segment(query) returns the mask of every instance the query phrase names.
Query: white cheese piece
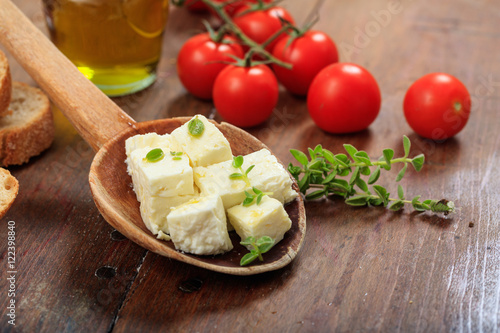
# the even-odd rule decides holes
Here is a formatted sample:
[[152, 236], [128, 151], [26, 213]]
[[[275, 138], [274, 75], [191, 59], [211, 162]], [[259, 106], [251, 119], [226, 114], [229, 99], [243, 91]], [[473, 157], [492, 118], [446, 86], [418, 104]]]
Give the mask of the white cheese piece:
[[291, 221], [281, 202], [265, 195], [258, 206], [256, 203], [246, 207], [241, 204], [233, 207], [227, 211], [229, 220], [235, 229], [237, 234], [244, 240], [251, 235], [257, 239], [263, 236], [268, 236], [272, 238], [275, 244], [283, 239], [284, 235], [291, 227]]
[[193, 171], [189, 164], [189, 160], [185, 154], [178, 156], [172, 156], [168, 147], [159, 146], [153, 148], [161, 148], [165, 154], [164, 158], [156, 162], [150, 162], [145, 159], [146, 155], [151, 151], [153, 147], [149, 147], [137, 149], [131, 152], [127, 161], [130, 169], [135, 191], [140, 202], [144, 197], [153, 196], [170, 197], [180, 195], [191, 195], [195, 193], [193, 183]]
[[194, 193], [196, 194], [169, 197], [147, 196], [142, 197], [140, 203], [140, 210], [142, 219], [147, 228], [155, 235], [159, 234], [161, 231], [165, 234], [169, 234], [169, 230], [167, 222], [167, 216], [170, 212], [172, 208], [180, 205], [199, 196], [199, 193]]
[[231, 149], [228, 141], [215, 125], [210, 122], [202, 115], [197, 115], [192, 119], [197, 118], [204, 124], [204, 130], [202, 134], [198, 136], [191, 135], [188, 130], [188, 122], [176, 129], [171, 133], [171, 137], [179, 144], [181, 148], [189, 157], [193, 167], [200, 166], [206, 166], [228, 160], [232, 159]]
[[227, 229], [226, 217], [220, 196], [213, 195], [192, 200], [186, 203], [172, 209], [167, 219], [171, 238], [177, 250], [200, 255], [211, 255], [223, 253], [233, 248]]
[[[291, 202], [298, 195], [292, 188], [292, 181], [288, 173], [272, 154], [266, 149], [261, 150], [244, 156], [243, 170], [247, 170], [252, 165], [256, 165], [248, 174], [249, 181], [252, 187], [255, 187], [264, 192], [272, 192], [271, 197], [276, 199], [283, 203]], [[194, 180], [196, 184], [200, 189], [202, 195], [212, 195], [216, 194], [220, 195], [226, 210], [242, 202], [245, 198], [244, 190], [251, 191], [251, 187], [242, 180], [238, 179], [231, 179], [229, 176], [233, 173], [239, 172], [239, 170], [234, 168], [231, 161], [223, 162], [206, 167], [194, 167]]]

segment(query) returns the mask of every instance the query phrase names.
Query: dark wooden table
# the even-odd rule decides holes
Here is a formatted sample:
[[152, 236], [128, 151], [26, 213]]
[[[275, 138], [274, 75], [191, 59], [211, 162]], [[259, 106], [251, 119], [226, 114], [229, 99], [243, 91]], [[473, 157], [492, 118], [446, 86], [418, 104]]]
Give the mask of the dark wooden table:
[[[229, 276], [186, 265], [151, 253], [122, 237], [107, 224], [93, 203], [87, 179], [93, 152], [59, 111], [55, 110], [56, 138], [51, 148], [25, 165], [8, 168], [20, 181], [19, 196], [1, 224], [0, 331], [35, 332], [138, 332], [175, 331], [198, 332], [361, 331], [400, 332], [491, 332], [500, 330], [500, 175], [499, 171], [500, 123], [500, 3], [492, 0], [424, 1], [343, 0], [325, 2], [316, 28], [329, 33], [339, 46], [341, 60], [354, 62], [366, 67], [376, 78], [384, 95], [380, 116], [368, 130], [357, 134], [337, 136], [324, 133], [314, 125], [307, 112], [306, 101], [282, 91], [275, 113], [264, 125], [248, 130], [266, 144], [286, 163], [291, 161], [290, 148], [304, 149], [319, 144], [340, 153], [343, 143], [349, 143], [377, 157], [383, 148], [394, 147], [397, 153], [402, 153], [402, 135], [408, 135], [413, 141], [413, 154], [426, 153], [426, 163], [421, 173], [409, 172], [402, 183], [408, 193], [453, 200], [459, 208], [456, 213], [446, 217], [429, 214], [416, 214], [410, 209], [395, 213], [382, 208], [351, 208], [335, 198], [306, 203], [308, 230], [302, 250], [293, 262], [281, 270], [250, 277]], [[468, 87], [473, 99], [473, 112], [468, 125], [457, 137], [438, 144], [417, 137], [406, 124], [402, 111], [402, 101], [406, 90], [413, 81], [428, 72], [446, 72], [456, 76]], [[201, 113], [221, 121], [211, 103], [198, 100], [185, 92], [176, 75], [175, 58], [184, 41], [202, 28], [202, 16], [175, 9], [168, 24], [158, 81], [153, 86], [137, 94], [115, 99], [116, 103], [138, 121]], [[7, 221], [16, 221], [16, 327], [8, 325]], [[15, 0], [16, 4], [44, 31], [45, 27], [40, 2], [31, 0]], [[288, 0], [283, 3], [300, 24], [306, 18], [310, 1]], [[10, 56], [13, 79], [35, 84]], [[391, 173], [381, 184], [393, 186]], [[369, 36], [359, 37], [367, 28]]]

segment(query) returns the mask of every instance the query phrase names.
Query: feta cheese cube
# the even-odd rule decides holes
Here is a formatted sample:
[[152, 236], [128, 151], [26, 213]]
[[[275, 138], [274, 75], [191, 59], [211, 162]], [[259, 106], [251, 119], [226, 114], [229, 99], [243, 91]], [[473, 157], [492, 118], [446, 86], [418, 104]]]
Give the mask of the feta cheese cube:
[[187, 154], [191, 161], [192, 167], [201, 166], [206, 166], [228, 160], [232, 159], [231, 149], [228, 141], [215, 125], [210, 122], [202, 115], [197, 115], [192, 119], [197, 118], [204, 124], [204, 130], [202, 134], [198, 136], [194, 136], [189, 133], [188, 126], [188, 122], [176, 129], [171, 133], [171, 137], [176, 141], [183, 151]]
[[151, 196], [170, 197], [180, 195], [190, 195], [194, 194], [193, 176], [193, 171], [189, 164], [189, 160], [185, 154], [178, 156], [172, 156], [168, 147], [159, 146], [154, 148], [161, 148], [165, 154], [164, 158], [156, 162], [148, 162], [145, 157], [152, 149], [152, 147], [140, 148], [131, 152], [129, 158], [127, 159], [135, 190], [139, 200], [147, 196]]
[[165, 234], [169, 234], [169, 230], [167, 222], [167, 216], [170, 212], [172, 208], [180, 205], [199, 196], [199, 192], [195, 194], [169, 197], [149, 196], [147, 195], [141, 198], [140, 203], [140, 210], [143, 221], [147, 228], [155, 235], [159, 234], [160, 231]]
[[251, 186], [255, 187], [264, 192], [272, 192], [271, 197], [276, 199], [283, 203], [291, 202], [298, 194], [292, 189], [292, 181], [288, 173], [272, 154], [266, 149], [261, 150], [244, 156], [243, 170], [247, 170], [251, 165], [255, 165], [248, 175], [250, 186], [240, 179], [231, 179], [229, 175], [240, 171], [232, 166], [232, 160], [223, 162], [206, 167], [194, 167], [194, 181], [201, 191], [201, 195], [211, 195], [216, 194], [220, 195], [226, 210], [242, 202], [245, 198], [244, 191], [251, 191]]
[[291, 221], [281, 202], [264, 195], [259, 205], [255, 203], [249, 206], [238, 205], [231, 208], [227, 211], [229, 220], [235, 229], [237, 234], [244, 240], [251, 235], [257, 239], [263, 236], [268, 236], [272, 238], [275, 244], [283, 239], [284, 235], [291, 227]]
[[181, 151], [180, 147], [177, 143], [169, 134], [161, 135], [154, 133], [148, 133], [143, 135], [136, 135], [129, 138], [125, 141], [125, 145], [126, 153], [127, 157], [135, 150], [148, 147], [154, 148], [162, 146], [163, 147], [168, 147], [169, 150], [174, 151]]
[[215, 195], [204, 197], [199, 197], [172, 209], [170, 213], [167, 217], [167, 223], [169, 227], [170, 236], [177, 250], [200, 255], [210, 255], [223, 253], [233, 248], [227, 229], [226, 218], [221, 198]]

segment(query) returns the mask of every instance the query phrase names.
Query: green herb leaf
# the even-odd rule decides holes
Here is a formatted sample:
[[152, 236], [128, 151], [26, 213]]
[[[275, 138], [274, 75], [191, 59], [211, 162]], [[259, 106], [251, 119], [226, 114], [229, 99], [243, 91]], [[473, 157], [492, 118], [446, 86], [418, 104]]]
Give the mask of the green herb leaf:
[[229, 177], [232, 179], [239, 179], [243, 177], [244, 176], [240, 173], [232, 173], [234, 174], [230, 174]]
[[386, 206], [388, 205], [388, 195], [387, 190], [383, 187], [379, 185], [374, 185], [373, 188], [374, 190], [383, 202], [385, 207]]
[[404, 206], [404, 202], [400, 200], [396, 200], [398, 201], [394, 201], [389, 207], [390, 210], [394, 211], [398, 211]]
[[264, 194], [262, 193], [261, 193], [257, 195], [256, 204], [258, 205], [260, 204]]
[[233, 166], [235, 168], [240, 168], [243, 164], [244, 160], [243, 156], [239, 155], [240, 156], [233, 157], [232, 167]]
[[330, 151], [325, 149], [323, 149], [323, 156], [327, 161], [333, 165], [337, 165], [336, 161], [335, 160], [334, 154]]
[[241, 204], [246, 207], [252, 205], [252, 204], [254, 200], [253, 196], [250, 198], [248, 197], [244, 199], [243, 203]]
[[356, 148], [349, 144], [343, 144], [344, 148], [347, 152], [353, 159], [353, 160], [357, 160], [355, 158], [355, 154], [359, 151]]
[[373, 184], [379, 179], [381, 170], [380, 167], [379, 165], [371, 175], [368, 180], [368, 184], [372, 185]]
[[360, 169], [359, 167], [356, 167], [350, 179], [349, 183], [350, 185], [354, 184], [359, 177]]
[[353, 206], [365, 206], [369, 200], [369, 197], [365, 196], [356, 196], [346, 199], [346, 204]]
[[251, 190], [253, 190], [255, 194], [259, 194], [263, 193], [263, 192], [255, 187], [253, 187], [253, 189]]
[[325, 195], [325, 191], [323, 190], [318, 190], [313, 192], [312, 192], [306, 195], [306, 200], [313, 200], [321, 198]]
[[302, 152], [298, 150], [293, 149], [289, 151], [291, 152], [291, 153], [295, 158], [298, 162], [304, 166], [306, 166], [308, 163], [308, 159], [306, 155]]
[[384, 149], [383, 152], [383, 156], [386, 163], [387, 164], [383, 166], [386, 170], [390, 170], [391, 168], [391, 161], [394, 155], [394, 151], [391, 149]]
[[362, 151], [358, 151], [355, 155], [356, 160], [360, 163], [363, 163], [367, 165], [367, 166], [371, 166], [373, 165], [370, 159], [370, 158], [366, 152]]
[[269, 251], [274, 245], [274, 241], [271, 237], [267, 236], [263, 236], [257, 240], [256, 243], [257, 246], [261, 254], [263, 254]]
[[254, 261], [258, 258], [258, 254], [254, 252], [251, 252], [246, 254], [241, 258], [240, 262], [240, 266], [244, 266], [248, 265]]
[[412, 159], [412, 162], [411, 162], [416, 171], [418, 172], [422, 169], [425, 159], [425, 158], [423, 154], [420, 154]]
[[322, 145], [320, 144], [318, 144], [314, 149], [315, 154], [320, 155], [323, 153]]
[[363, 179], [359, 178], [357, 178], [355, 182], [356, 185], [363, 191], [368, 193], [369, 191], [368, 187], [366, 183]]
[[178, 156], [176, 156], [171, 159], [175, 160], [182, 160], [182, 158]]
[[404, 148], [405, 156], [404, 155], [405, 158], [409, 156], [410, 149], [411, 145], [411, 143], [409, 139], [405, 134], [403, 137], [403, 144]]
[[398, 174], [395, 181], [398, 182], [404, 177], [407, 167], [407, 163], [405, 163], [405, 164]]
[[311, 160], [315, 159], [316, 158], [315, 153], [315, 152], [312, 148], [308, 148], [308, 150]]
[[251, 236], [248, 237], [244, 240], [239, 243], [242, 245], [246, 245], [244, 246], [251, 245], [256, 242], [255, 237]]
[[256, 165], [252, 165], [245, 171], [245, 175], [249, 175], [248, 174], [255, 166]]
[[196, 117], [196, 118], [193, 119], [189, 121], [188, 126], [188, 130], [191, 135], [197, 137], [195, 136], [199, 136], [203, 134], [205, 127], [202, 121]]
[[153, 149], [147, 153], [146, 157], [145, 157], [148, 162], [154, 163], [162, 160], [164, 157], [165, 156], [163, 150], [160, 148], [157, 148]]
[[402, 186], [400, 185], [398, 185], [398, 197], [402, 200], [404, 200], [404, 191]]

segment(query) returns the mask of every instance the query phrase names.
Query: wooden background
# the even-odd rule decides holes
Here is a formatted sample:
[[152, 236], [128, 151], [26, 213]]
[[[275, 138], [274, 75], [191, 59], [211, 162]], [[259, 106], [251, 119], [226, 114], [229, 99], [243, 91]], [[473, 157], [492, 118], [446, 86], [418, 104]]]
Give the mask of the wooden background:
[[[380, 115], [369, 129], [358, 134], [337, 136], [325, 134], [314, 125], [307, 112], [306, 101], [282, 91], [275, 113], [264, 125], [248, 130], [267, 145], [286, 163], [291, 162], [290, 148], [304, 149], [319, 144], [340, 153], [343, 143], [349, 143], [377, 157], [383, 148], [392, 147], [402, 153], [402, 135], [407, 134], [413, 141], [412, 155], [425, 152], [426, 163], [421, 173], [409, 172], [402, 183], [409, 195], [453, 200], [459, 208], [456, 213], [447, 217], [414, 213], [409, 209], [396, 213], [380, 208], [351, 208], [336, 198], [306, 203], [308, 228], [304, 246], [295, 261], [281, 270], [256, 276], [240, 277], [215, 273], [176, 262], [149, 252], [120, 236], [103, 220], [93, 202], [87, 179], [93, 153], [58, 110], [54, 110], [57, 136], [51, 148], [25, 165], [8, 169], [20, 180], [19, 196], [1, 224], [0, 332], [142, 332], [171, 331], [202, 332], [336, 331], [425, 332], [491, 332], [500, 330], [500, 302], [499, 159], [500, 33], [500, 2], [492, 0], [402, 0], [398, 2], [400, 11], [379, 24], [375, 18], [393, 2], [379, 0], [326, 0], [321, 11], [321, 20], [315, 28], [329, 33], [339, 46], [341, 60], [355, 62], [370, 70], [380, 84], [383, 100]], [[438, 144], [419, 138], [408, 127], [402, 113], [402, 101], [406, 90], [413, 81], [428, 72], [446, 72], [456, 76], [468, 87], [473, 99], [473, 112], [468, 125], [457, 137]], [[201, 113], [221, 121], [211, 103], [198, 100], [186, 93], [176, 76], [175, 56], [185, 40], [202, 29], [201, 16], [182, 9], [172, 11], [164, 41], [164, 51], [157, 82], [146, 91], [114, 100], [137, 121]], [[7, 223], [15, 220], [17, 256], [16, 327], [7, 324]], [[40, 2], [32, 0], [15, 0], [16, 4], [42, 29], [46, 30]], [[282, 3], [300, 24], [306, 18], [311, 1], [287, 0]], [[10, 57], [13, 79], [34, 84], [28, 75]], [[380, 180], [385, 185], [392, 186], [393, 173]], [[360, 39], [358, 33], [371, 28], [369, 38]]]

